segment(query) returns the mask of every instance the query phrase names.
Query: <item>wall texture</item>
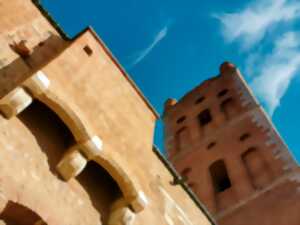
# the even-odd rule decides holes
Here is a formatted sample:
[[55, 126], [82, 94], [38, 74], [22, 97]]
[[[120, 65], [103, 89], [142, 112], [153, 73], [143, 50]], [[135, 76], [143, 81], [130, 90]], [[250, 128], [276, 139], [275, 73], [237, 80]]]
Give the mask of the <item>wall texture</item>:
[[[101, 41], [90, 28], [84, 31], [72, 40], [63, 39], [30, 0], [14, 0], [8, 1], [0, 0], [0, 113], [0, 144], [1, 148], [0, 167], [0, 223], [25, 225], [34, 224], [64, 225], [101, 224], [118, 225], [141, 224], [167, 224], [171, 225], [212, 224], [211, 219], [191, 199], [181, 187], [171, 184], [174, 178], [152, 150], [154, 125], [158, 116], [142, 94], [119, 65]], [[27, 221], [19, 218], [27, 218]]]
[[200, 199], [216, 217], [220, 224], [229, 225], [278, 224], [282, 225], [299, 224], [300, 218], [297, 212], [299, 208], [299, 169], [281, 138], [261, 107], [253, 96], [250, 90], [237, 69], [231, 63], [223, 63], [220, 69], [220, 75], [206, 81], [188, 93], [177, 102], [173, 98], [166, 101], [164, 116], [165, 128], [165, 145], [170, 159], [178, 171]]

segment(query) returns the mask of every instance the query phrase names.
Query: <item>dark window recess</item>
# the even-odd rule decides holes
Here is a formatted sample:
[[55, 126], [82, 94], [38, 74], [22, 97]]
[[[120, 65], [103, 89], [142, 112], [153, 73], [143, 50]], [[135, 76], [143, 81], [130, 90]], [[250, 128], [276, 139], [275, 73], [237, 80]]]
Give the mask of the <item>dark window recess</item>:
[[188, 177], [191, 171], [191, 168], [185, 168], [181, 173], [182, 180], [186, 182], [187, 180], [188, 182]]
[[223, 160], [219, 160], [215, 162], [209, 168], [212, 179], [213, 184], [215, 193], [219, 193], [224, 191], [230, 188], [231, 186], [231, 182], [229, 178], [225, 164]]
[[189, 185], [188, 186], [191, 188], [195, 188], [196, 184], [192, 182], [187, 184]]
[[199, 121], [201, 126], [205, 126], [207, 124], [212, 121], [212, 117], [210, 113], [210, 110], [208, 109], [206, 109], [202, 111], [198, 116]]
[[90, 56], [94, 53], [93, 52], [92, 49], [88, 46], [86, 45], [83, 49], [89, 57]]
[[220, 91], [217, 96], [220, 97], [224, 96], [228, 93], [228, 89], [223, 89], [225, 90]]
[[244, 133], [244, 134], [240, 136], [239, 140], [242, 141], [244, 141], [250, 137], [250, 134], [248, 133]]
[[184, 116], [180, 117], [177, 121], [177, 123], [182, 123], [186, 118], [186, 116]]
[[200, 97], [196, 100], [195, 104], [198, 104], [204, 101], [205, 99], [206, 98], [202, 96]]
[[230, 98], [225, 99], [220, 105], [222, 111], [226, 111], [228, 106], [229, 107], [233, 104], [233, 100], [230, 96]]
[[212, 142], [208, 144], [207, 149], [209, 149], [213, 148], [216, 144], [216, 142]]
[[181, 173], [181, 175], [186, 177], [190, 174], [191, 170], [191, 168], [185, 168]]

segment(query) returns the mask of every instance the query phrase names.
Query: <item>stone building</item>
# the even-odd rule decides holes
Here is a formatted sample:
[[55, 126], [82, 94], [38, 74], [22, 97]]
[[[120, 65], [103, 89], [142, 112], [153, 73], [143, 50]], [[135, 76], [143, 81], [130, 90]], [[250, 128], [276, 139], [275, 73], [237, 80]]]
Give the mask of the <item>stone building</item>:
[[192, 188], [194, 192], [213, 214], [220, 225], [300, 225], [300, 216], [299, 212], [300, 206], [300, 176], [298, 167], [281, 138], [262, 108], [255, 99], [240, 73], [233, 64], [226, 62], [220, 66], [220, 75], [207, 80], [187, 94], [177, 102], [173, 99], [166, 100], [165, 111], [163, 116], [165, 125], [165, 144], [169, 158], [186, 183]]
[[123, 69], [91, 28], [86, 29], [73, 38], [67, 37], [37, 1], [23, 0], [0, 0], [0, 169], [0, 224], [13, 225], [133, 225], [207, 225], [215, 223], [186, 185], [173, 185], [179, 179], [172, 168], [153, 146], [154, 125], [158, 115]]

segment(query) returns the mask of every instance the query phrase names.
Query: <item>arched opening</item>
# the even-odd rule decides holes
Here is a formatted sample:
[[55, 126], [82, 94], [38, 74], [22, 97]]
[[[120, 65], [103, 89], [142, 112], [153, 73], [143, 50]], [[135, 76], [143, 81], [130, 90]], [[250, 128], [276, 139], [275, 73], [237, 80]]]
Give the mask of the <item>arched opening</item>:
[[108, 221], [112, 204], [122, 196], [122, 193], [118, 185], [108, 172], [97, 163], [93, 161], [89, 161], [82, 173], [81, 173], [75, 178], [85, 190], [89, 193], [90, 199], [92, 203], [95, 208], [101, 215], [101, 220], [104, 225], [106, 225]]
[[68, 128], [60, 118], [50, 109], [46, 105], [36, 99], [31, 105], [18, 115], [18, 117], [23, 124], [29, 129], [35, 138], [40, 148], [47, 156], [50, 169], [53, 174], [57, 174], [56, 167], [66, 151], [75, 143], [74, 137]]
[[175, 135], [176, 137], [175, 142], [176, 140], [176, 153], [177, 153], [183, 150], [188, 146], [189, 142], [189, 137], [190, 139], [189, 132], [189, 131], [187, 127], [183, 127], [177, 131]]
[[223, 192], [231, 187], [231, 182], [229, 178], [225, 164], [223, 160], [219, 160], [215, 162], [209, 168], [213, 183], [215, 193], [218, 193]]
[[236, 106], [237, 108], [235, 100], [231, 97], [228, 97], [228, 98], [222, 101], [220, 105], [220, 111], [224, 113], [225, 117], [227, 120], [231, 119], [235, 114], [236, 116]]
[[264, 187], [269, 184], [272, 180], [273, 176], [271, 170], [267, 164], [263, 157], [260, 153], [257, 148], [253, 147], [251, 147], [244, 153], [243, 153], [241, 157], [244, 164], [247, 172], [250, 179], [251, 183], [255, 189], [260, 189]]
[[[57, 175], [57, 166], [68, 149], [77, 145], [75, 138], [72, 133], [59, 116], [46, 105], [38, 100], [36, 100], [17, 116], [20, 121], [25, 125], [27, 129], [31, 132], [40, 148], [44, 152], [48, 159], [49, 168], [53, 174]], [[103, 168], [99, 162], [89, 161], [83, 170], [76, 178], [80, 186], [83, 188], [94, 207], [100, 214], [102, 223], [105, 225], [109, 219], [110, 209], [113, 203], [124, 195], [113, 177], [107, 172], [107, 168]], [[108, 161], [108, 165], [112, 166]]]
[[34, 224], [42, 225], [46, 225], [46, 224], [39, 215], [30, 209], [20, 204], [10, 201], [9, 201], [4, 209], [1, 213], [0, 216], [0, 220], [1, 220], [7, 225], [36, 225]]

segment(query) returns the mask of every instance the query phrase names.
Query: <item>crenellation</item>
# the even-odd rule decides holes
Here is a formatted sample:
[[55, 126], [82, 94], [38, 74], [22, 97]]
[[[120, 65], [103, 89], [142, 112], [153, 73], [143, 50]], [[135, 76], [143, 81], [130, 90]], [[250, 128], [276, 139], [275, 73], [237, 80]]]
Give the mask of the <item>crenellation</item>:
[[[169, 154], [169, 158], [174, 164], [178, 172], [187, 167], [199, 172], [191, 177], [187, 176], [185, 182], [194, 184], [192, 188], [198, 196], [213, 214], [220, 225], [249, 225], [258, 224], [297, 225], [300, 218], [297, 212], [299, 207], [299, 168], [274, 126], [262, 108], [258, 103], [238, 69], [232, 63], [226, 62], [219, 67], [221, 75], [203, 83], [188, 93], [172, 107], [172, 114], [165, 114], [163, 119], [165, 124], [165, 147]], [[176, 130], [172, 124], [175, 120], [173, 115], [188, 115], [193, 124], [185, 124], [186, 129], [198, 137], [191, 140], [186, 136], [173, 136]], [[205, 109], [210, 111], [210, 115], [197, 120], [197, 116], [203, 110], [198, 108], [198, 114], [190, 103], [189, 99], [197, 98], [198, 93], [205, 93]], [[169, 142], [171, 136], [174, 143], [184, 143], [175, 152]], [[212, 81], [215, 85], [206, 85]], [[218, 93], [217, 100], [214, 93]], [[222, 109], [217, 111], [218, 105]], [[252, 218], [247, 222], [245, 218]], [[204, 104], [203, 99], [200, 104]], [[184, 105], [184, 110], [180, 107]]]

